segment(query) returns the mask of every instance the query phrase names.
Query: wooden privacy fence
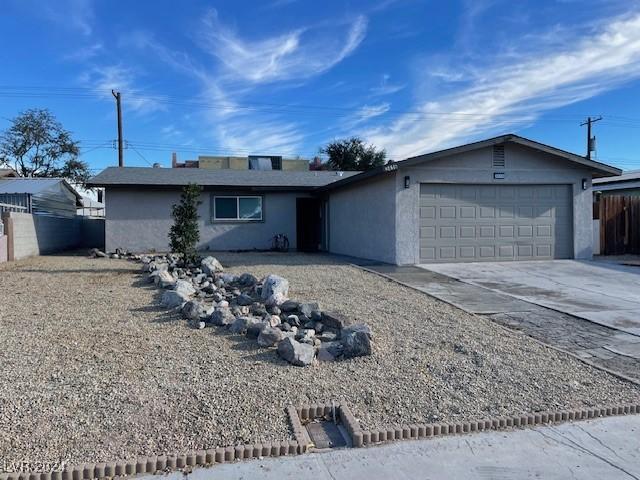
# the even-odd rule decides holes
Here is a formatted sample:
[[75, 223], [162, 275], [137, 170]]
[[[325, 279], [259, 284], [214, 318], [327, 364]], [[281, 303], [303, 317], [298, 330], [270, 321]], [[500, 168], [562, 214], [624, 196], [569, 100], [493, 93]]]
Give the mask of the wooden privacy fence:
[[640, 254], [640, 196], [602, 196], [594, 205], [594, 212], [600, 220], [600, 254], [607, 255]]

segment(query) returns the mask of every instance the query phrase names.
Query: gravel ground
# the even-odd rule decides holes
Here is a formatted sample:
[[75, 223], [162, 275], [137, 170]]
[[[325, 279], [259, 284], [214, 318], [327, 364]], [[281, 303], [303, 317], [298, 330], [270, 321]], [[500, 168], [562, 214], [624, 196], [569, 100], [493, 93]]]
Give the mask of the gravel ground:
[[278, 359], [274, 351], [257, 348], [255, 342], [214, 329], [191, 330], [184, 321], [157, 308], [158, 292], [142, 281], [138, 265], [122, 260], [90, 259], [80, 256], [36, 257], [0, 267], [0, 459], [23, 462], [80, 462], [114, 460], [133, 456], [291, 437], [283, 410], [286, 405], [337, 399], [346, 400], [365, 428], [400, 423], [455, 420], [640, 400], [640, 389], [542, 346], [515, 332], [511, 334], [491, 323], [384, 279], [341, 264], [330, 256], [224, 253], [218, 257], [232, 272], [277, 273], [290, 279], [292, 299], [320, 302], [322, 308], [337, 310], [372, 326], [376, 338], [374, 356], [305, 368], [293, 367]]

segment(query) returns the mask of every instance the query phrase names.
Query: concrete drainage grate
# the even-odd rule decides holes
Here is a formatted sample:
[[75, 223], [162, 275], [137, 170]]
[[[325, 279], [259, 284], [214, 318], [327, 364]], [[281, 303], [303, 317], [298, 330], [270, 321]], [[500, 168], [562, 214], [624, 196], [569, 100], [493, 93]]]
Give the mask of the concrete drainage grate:
[[348, 447], [349, 445], [348, 437], [341, 425], [330, 420], [323, 419], [321, 420], [314, 420], [306, 424], [305, 427], [315, 448], [319, 450], [332, 449]]
[[320, 404], [304, 406], [297, 408], [291, 407], [286, 408], [295, 438], [302, 451], [316, 451], [331, 448], [349, 447], [353, 446], [358, 447], [363, 446], [361, 429], [356, 419], [346, 405], [333, 402], [329, 404]]

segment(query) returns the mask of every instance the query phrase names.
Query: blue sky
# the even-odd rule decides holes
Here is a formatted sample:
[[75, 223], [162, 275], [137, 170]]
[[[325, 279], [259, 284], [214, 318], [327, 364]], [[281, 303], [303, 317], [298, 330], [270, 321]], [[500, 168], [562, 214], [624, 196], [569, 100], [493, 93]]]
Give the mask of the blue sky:
[[511, 131], [576, 153], [584, 153], [586, 132], [578, 125], [588, 114], [605, 116], [596, 126], [599, 159], [626, 169], [640, 169], [640, 1], [510, 1], [495, 0], [441, 1], [395, 0], [310, 2], [301, 0], [229, 1], [174, 1], [4, 0], [0, 26], [0, 130], [21, 110], [47, 106], [82, 143], [84, 159], [96, 170], [118, 163], [112, 142], [116, 135], [112, 88], [122, 91], [126, 165], [169, 164], [172, 150], [183, 160], [202, 154], [279, 154], [312, 157], [324, 143], [355, 134], [387, 150], [390, 158], [397, 159]]

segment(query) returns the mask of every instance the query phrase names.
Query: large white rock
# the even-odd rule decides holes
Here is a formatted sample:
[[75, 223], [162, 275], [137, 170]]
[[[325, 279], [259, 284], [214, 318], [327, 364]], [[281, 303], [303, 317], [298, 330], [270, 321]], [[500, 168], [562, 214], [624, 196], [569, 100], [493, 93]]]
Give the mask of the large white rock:
[[166, 270], [161, 270], [155, 278], [156, 284], [163, 288], [172, 287], [176, 284], [176, 280], [170, 272]]
[[298, 342], [292, 338], [285, 338], [278, 343], [277, 352], [283, 359], [296, 366], [305, 366], [310, 365], [313, 363], [315, 352], [314, 347], [308, 344]]
[[204, 306], [199, 302], [194, 300], [190, 300], [184, 304], [181, 311], [183, 315], [187, 320], [192, 321], [198, 321], [202, 319], [206, 316], [206, 312]]
[[180, 279], [176, 281], [174, 288], [175, 291], [183, 294], [189, 296], [195, 294], [196, 290], [192, 283], [188, 281]]
[[188, 296], [180, 292], [173, 290], [168, 290], [164, 292], [161, 301], [162, 305], [168, 308], [173, 308], [178, 307], [182, 305], [189, 300]]
[[224, 269], [220, 262], [216, 258], [212, 256], [208, 256], [201, 260], [201, 267], [204, 273], [212, 277], [214, 273], [223, 271]]
[[235, 322], [236, 318], [232, 313], [230, 309], [226, 307], [216, 307], [210, 318], [211, 323], [218, 326], [226, 326], [230, 325]]
[[260, 332], [258, 336], [257, 341], [258, 345], [265, 347], [270, 347], [275, 346], [278, 342], [282, 340], [284, 336], [282, 331], [276, 328], [265, 326]]
[[270, 306], [279, 305], [285, 302], [288, 298], [289, 284], [288, 280], [278, 275], [270, 274], [264, 279], [262, 287], [261, 298], [264, 304]]

